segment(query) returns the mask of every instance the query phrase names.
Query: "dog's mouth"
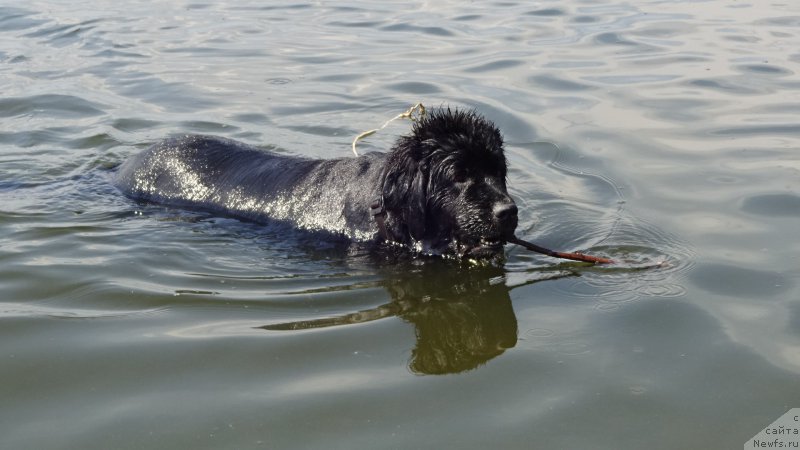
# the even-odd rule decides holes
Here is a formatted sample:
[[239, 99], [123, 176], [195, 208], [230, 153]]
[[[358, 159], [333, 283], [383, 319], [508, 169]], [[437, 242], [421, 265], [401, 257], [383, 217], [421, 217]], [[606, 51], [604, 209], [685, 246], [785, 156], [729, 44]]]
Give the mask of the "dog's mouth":
[[490, 258], [502, 253], [505, 241], [500, 239], [481, 238], [477, 243], [471, 244], [459, 244], [459, 253], [462, 257], [480, 259]]

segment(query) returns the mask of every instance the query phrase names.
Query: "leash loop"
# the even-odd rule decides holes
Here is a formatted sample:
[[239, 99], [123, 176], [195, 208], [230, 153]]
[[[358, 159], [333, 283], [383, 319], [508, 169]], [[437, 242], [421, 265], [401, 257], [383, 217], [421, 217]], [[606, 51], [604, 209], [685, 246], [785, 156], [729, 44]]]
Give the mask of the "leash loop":
[[355, 156], [359, 156], [356, 147], [358, 141], [383, 129], [395, 120], [406, 118], [416, 123], [424, 117], [426, 113], [426, 109], [422, 103], [417, 103], [406, 111], [386, 121], [383, 125], [378, 128], [366, 131], [356, 136], [352, 143], [352, 150]]

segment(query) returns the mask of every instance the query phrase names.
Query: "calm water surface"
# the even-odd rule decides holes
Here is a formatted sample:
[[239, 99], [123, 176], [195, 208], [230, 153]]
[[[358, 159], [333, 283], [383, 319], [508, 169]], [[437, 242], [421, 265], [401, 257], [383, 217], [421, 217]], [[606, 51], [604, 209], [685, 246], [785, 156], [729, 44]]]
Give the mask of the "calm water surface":
[[[800, 19], [798, 2], [598, 0], [470, 2], [185, 2], [37, 1], [0, 3], [0, 447], [9, 449], [460, 448], [625, 449], [736, 448], [800, 401]], [[468, 267], [436, 260], [393, 262], [276, 226], [265, 227], [183, 210], [135, 203], [121, 196], [108, 182], [116, 164], [165, 136], [183, 133], [216, 134], [312, 158], [347, 156], [352, 137], [417, 103], [475, 108], [502, 128], [507, 142], [510, 190], [521, 209], [519, 236], [553, 247], [615, 255], [639, 262], [666, 260], [669, 267], [641, 271], [563, 264], [509, 246], [503, 267]], [[362, 144], [362, 151], [386, 149], [409, 125], [397, 122]]]

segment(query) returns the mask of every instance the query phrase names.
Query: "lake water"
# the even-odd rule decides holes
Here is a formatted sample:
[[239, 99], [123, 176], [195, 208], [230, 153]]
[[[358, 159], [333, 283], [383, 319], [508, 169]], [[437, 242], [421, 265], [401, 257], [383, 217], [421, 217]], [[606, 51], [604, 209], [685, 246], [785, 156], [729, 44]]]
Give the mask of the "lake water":
[[[74, 1], [0, 2], [0, 447], [10, 449], [120, 449], [365, 448], [710, 449], [736, 448], [792, 407], [800, 407], [800, 5], [793, 1], [629, 1], [607, 0], [444, 2]], [[474, 108], [497, 124], [507, 140], [510, 191], [521, 209], [518, 235], [542, 245], [668, 263], [666, 267], [639, 271], [562, 263], [510, 246], [502, 267], [471, 267], [433, 259], [391, 262], [290, 230], [129, 201], [109, 184], [115, 165], [165, 136], [187, 133], [217, 134], [291, 154], [313, 157], [347, 157], [353, 137], [418, 103]], [[386, 150], [410, 125], [398, 121], [360, 144], [361, 151]]]

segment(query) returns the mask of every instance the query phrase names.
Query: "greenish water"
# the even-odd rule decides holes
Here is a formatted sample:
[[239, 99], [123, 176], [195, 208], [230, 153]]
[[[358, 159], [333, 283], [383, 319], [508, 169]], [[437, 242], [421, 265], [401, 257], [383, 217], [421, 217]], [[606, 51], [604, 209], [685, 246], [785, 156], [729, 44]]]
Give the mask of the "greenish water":
[[[359, 2], [33, 2], [0, 3], [0, 449], [259, 448], [569, 448], [616, 449], [736, 448], [792, 407], [800, 407], [800, 124], [800, 6], [794, 3], [633, 1]], [[293, 154], [317, 157], [347, 156], [352, 138], [419, 102], [475, 108], [500, 126], [507, 142], [510, 192], [521, 208], [518, 236], [554, 248], [626, 255], [636, 261], [668, 260], [668, 267], [646, 271], [616, 270], [561, 263], [509, 246], [504, 267], [464, 267], [436, 260], [389, 262], [290, 230], [129, 201], [109, 185], [113, 166], [165, 136], [182, 133], [214, 133]], [[359, 145], [362, 151], [386, 149], [409, 125], [398, 122]]]

